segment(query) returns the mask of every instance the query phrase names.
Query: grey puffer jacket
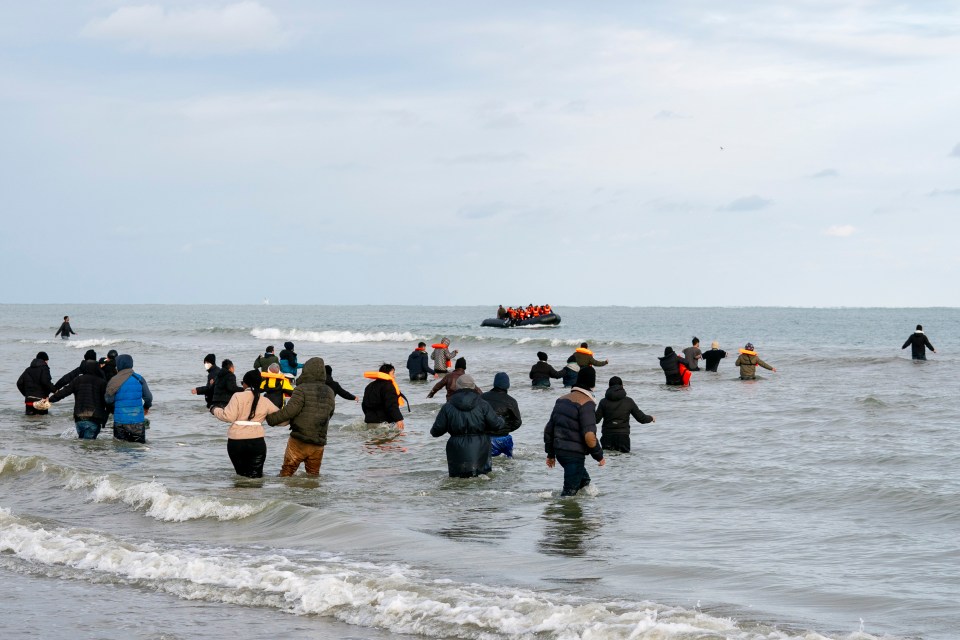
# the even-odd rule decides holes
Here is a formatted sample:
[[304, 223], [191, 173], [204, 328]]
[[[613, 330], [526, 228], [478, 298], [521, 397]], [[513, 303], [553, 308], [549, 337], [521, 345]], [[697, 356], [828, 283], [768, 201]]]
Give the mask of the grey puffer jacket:
[[291, 437], [304, 443], [325, 446], [329, 422], [335, 407], [335, 395], [332, 389], [326, 385], [326, 373], [323, 359], [315, 356], [305, 363], [301, 374], [290, 398], [282, 409], [267, 416], [266, 420], [269, 425], [274, 426], [290, 421]]

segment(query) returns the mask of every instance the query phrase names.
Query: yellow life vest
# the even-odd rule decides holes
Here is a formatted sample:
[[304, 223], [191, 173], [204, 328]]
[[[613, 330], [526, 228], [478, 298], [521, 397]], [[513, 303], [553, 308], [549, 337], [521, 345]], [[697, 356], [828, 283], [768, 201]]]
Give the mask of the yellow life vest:
[[739, 353], [746, 355], [752, 356], [756, 356], [758, 352], [752, 351], [751, 351], [741, 348], [740, 350], [739, 348]]
[[399, 387], [395, 379], [388, 374], [378, 371], [372, 372], [364, 372], [363, 377], [370, 379], [388, 380], [392, 383], [398, 398], [398, 406], [401, 407], [405, 406], [405, 401], [399, 389]]

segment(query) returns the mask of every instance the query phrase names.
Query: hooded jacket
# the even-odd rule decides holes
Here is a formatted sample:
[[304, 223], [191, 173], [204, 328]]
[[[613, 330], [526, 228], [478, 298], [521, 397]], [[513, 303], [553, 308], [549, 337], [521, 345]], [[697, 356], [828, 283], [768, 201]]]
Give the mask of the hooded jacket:
[[203, 395], [208, 409], [214, 406], [213, 399], [215, 383], [221, 371], [221, 369], [214, 364], [210, 369], [206, 371], [207, 380], [207, 384], [195, 388], [196, 392]]
[[910, 335], [903, 345], [902, 350], [911, 345], [912, 359], [926, 359], [926, 349], [930, 349], [931, 351], [935, 352], [934, 348], [927, 337], [922, 331], [918, 330], [914, 334]]
[[350, 401], [354, 401], [357, 397], [347, 391], [336, 381], [332, 377], [332, 367], [328, 365], [325, 365], [326, 380], [326, 384], [334, 391], [335, 395]]
[[291, 349], [284, 348], [279, 354], [279, 363], [282, 373], [290, 373], [296, 375], [301, 367], [298, 362], [298, 357], [296, 352]]
[[55, 334], [55, 337], [68, 337], [72, 334], [77, 334], [72, 329], [68, 321], [64, 321], [60, 326]]
[[504, 429], [504, 420], [498, 416], [490, 405], [470, 389], [462, 389], [454, 394], [438, 413], [430, 432], [434, 438], [449, 433], [450, 437], [446, 445], [449, 477], [470, 477], [490, 472], [492, 466], [490, 434]]
[[593, 433], [593, 439], [596, 439], [596, 405], [593, 395], [588, 391], [575, 386], [572, 392], [557, 399], [549, 420], [544, 429], [545, 452], [549, 458], [555, 458], [556, 454], [583, 455], [590, 454], [597, 462], [603, 458], [603, 452], [598, 441], [592, 448], [587, 444], [587, 434]]
[[503, 419], [504, 425], [502, 428], [490, 433], [491, 436], [501, 437], [508, 435], [519, 428], [522, 423], [519, 407], [516, 399], [509, 395], [506, 389], [495, 388], [490, 391], [483, 393], [480, 397], [488, 403], [493, 409], [496, 414]]
[[130, 355], [122, 354], [117, 357], [116, 361], [118, 372], [107, 384], [105, 394], [105, 402], [112, 407], [115, 424], [139, 424], [144, 422], [145, 418], [144, 410], [149, 410], [152, 405], [153, 397], [145, 380], [133, 371], [133, 360]]
[[421, 375], [433, 375], [436, 371], [429, 366], [430, 360], [425, 350], [415, 349], [408, 357], [406, 367], [412, 380]]
[[[453, 371], [445, 374], [433, 387], [427, 397], [432, 398], [441, 388], [446, 388], [446, 401], [449, 401], [453, 395], [457, 392], [456, 386], [458, 378], [465, 374], [465, 369], [458, 368]], [[478, 395], [483, 392], [478, 386], [475, 391]]]
[[652, 422], [653, 418], [643, 413], [632, 398], [628, 397], [625, 390], [622, 386], [613, 386], [608, 388], [603, 399], [599, 402], [596, 412], [596, 424], [603, 422], [602, 431], [606, 434], [630, 434], [630, 420], [631, 416], [643, 425]]
[[29, 397], [34, 398], [45, 398], [55, 391], [49, 368], [46, 362], [36, 357], [20, 376], [17, 382], [17, 388], [25, 398]]
[[236, 375], [227, 369], [223, 368], [219, 370], [214, 382], [211, 395], [211, 405], [215, 407], [225, 407], [229, 402], [233, 395], [243, 390], [237, 383]]
[[740, 377], [750, 379], [756, 377], [756, 367], [759, 366], [769, 370], [774, 368], [763, 361], [756, 355], [747, 354], [741, 353], [734, 364], [740, 368]]
[[363, 399], [361, 405], [364, 415], [364, 422], [369, 424], [386, 423], [394, 423], [402, 421], [403, 417], [399, 405], [399, 397], [392, 381], [380, 379], [375, 379], [368, 384], [364, 390]]
[[677, 356], [672, 347], [665, 347], [665, 356], [659, 357], [660, 365], [665, 375], [667, 385], [682, 386], [683, 380], [678, 365], [682, 364], [689, 369], [689, 365], [686, 359]]
[[297, 384], [285, 406], [278, 411], [267, 416], [267, 424], [274, 426], [290, 421], [291, 438], [306, 443], [325, 447], [329, 422], [335, 407], [335, 394], [326, 384], [326, 374], [323, 358], [313, 357], [303, 364], [303, 372], [297, 380]]
[[433, 361], [436, 373], [446, 373], [448, 370], [447, 362], [452, 360], [458, 354], [458, 350], [453, 350], [452, 352], [447, 348], [450, 342], [448, 338], [443, 338], [440, 343], [446, 346], [442, 349], [434, 349], [431, 354], [431, 358]]
[[61, 388], [48, 399], [52, 404], [71, 395], [74, 395], [74, 421], [91, 421], [101, 425], [105, 424], [108, 414], [105, 399], [106, 382], [101, 374], [100, 368], [96, 361], [86, 360], [80, 366], [81, 373]]

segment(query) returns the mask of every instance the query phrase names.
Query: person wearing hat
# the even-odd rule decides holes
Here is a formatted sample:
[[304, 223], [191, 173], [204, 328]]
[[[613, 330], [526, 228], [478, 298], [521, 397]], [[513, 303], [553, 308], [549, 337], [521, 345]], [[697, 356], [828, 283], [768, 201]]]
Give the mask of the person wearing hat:
[[100, 359], [99, 363], [101, 370], [104, 374], [104, 378], [108, 383], [111, 378], [117, 374], [116, 359], [118, 356], [118, 352], [112, 348], [108, 352], [106, 357]]
[[510, 434], [521, 426], [522, 421], [518, 404], [515, 398], [508, 394], [510, 382], [507, 372], [497, 372], [495, 376], [492, 390], [482, 394], [481, 398], [487, 402], [493, 408], [495, 413], [503, 419], [504, 423], [503, 428], [491, 433], [491, 451], [493, 458], [502, 454], [511, 459], [515, 442]]
[[928, 348], [931, 352], [936, 353], [936, 351], [924, 333], [922, 325], [918, 324], [914, 333], [910, 335], [901, 348], [905, 350], [907, 346], [911, 346], [913, 360], [926, 360], [926, 351]]
[[44, 400], [55, 391], [48, 363], [49, 358], [46, 352], [40, 351], [21, 375], [16, 383], [18, 389], [24, 397], [25, 405], [25, 415], [48, 415], [48, 409], [36, 409], [32, 403], [40, 400]]
[[[456, 360], [454, 371], [447, 373], [436, 383], [428, 394], [426, 398], [433, 398], [436, 393], [441, 389], [446, 388], [446, 401], [448, 401], [458, 389], [456, 383], [459, 377], [465, 374], [465, 370], [467, 365], [465, 358], [461, 357]], [[477, 387], [475, 392], [479, 394], [483, 392]]]
[[709, 372], [717, 372], [720, 360], [726, 357], [727, 353], [723, 350], [719, 348], [719, 342], [713, 341], [711, 345], [711, 349], [703, 353], [702, 357], [705, 363], [705, 370]]
[[191, 395], [203, 395], [206, 402], [207, 409], [213, 408], [213, 396], [215, 383], [221, 371], [220, 367], [216, 367], [216, 359], [215, 354], [211, 353], [205, 356], [203, 363], [206, 370], [206, 376], [207, 380], [207, 384], [191, 389]]
[[625, 453], [630, 453], [630, 416], [642, 424], [647, 424], [655, 421], [654, 417], [646, 414], [639, 408], [634, 400], [627, 396], [621, 377], [615, 376], [609, 380], [609, 385], [604, 398], [600, 400], [596, 412], [596, 422], [598, 426], [602, 423], [602, 434], [600, 438], [602, 448], [606, 451], [610, 450]]
[[432, 345], [433, 349], [431, 353], [431, 358], [434, 364], [435, 376], [448, 373], [449, 368], [449, 363], [458, 355], [458, 350], [449, 350], [450, 341], [448, 337], [443, 337], [440, 342]]
[[739, 350], [740, 354], [734, 364], [740, 368], [740, 380], [752, 380], [756, 379], [756, 367], [760, 366], [766, 369], [776, 372], [776, 369], [759, 358], [756, 352], [753, 344], [748, 342], [745, 347]]
[[426, 352], [426, 343], [421, 341], [409, 356], [406, 365], [409, 375], [410, 381], [426, 381], [429, 375], [435, 375], [435, 370], [429, 366], [430, 360]]
[[131, 442], [145, 443], [146, 418], [152, 405], [153, 397], [145, 379], [133, 371], [133, 357], [126, 354], [122, 354], [117, 357], [118, 374], [107, 383], [105, 394], [105, 402], [111, 406], [114, 415], [113, 434], [115, 439]]
[[[92, 361], [96, 363], [97, 359], [97, 355], [95, 351], [91, 349], [85, 352], [85, 354], [83, 359], [78, 367], [61, 377], [54, 385], [55, 389], [59, 390], [67, 385], [73, 380], [81, 375], [82, 373], [83, 364], [88, 361]], [[96, 372], [103, 380], [105, 376], [98, 365]]]
[[77, 434], [79, 439], [96, 439], [106, 422], [108, 415], [105, 399], [106, 382], [94, 354], [93, 358], [86, 358], [81, 365], [79, 375], [71, 379], [67, 384], [60, 387], [54, 394], [49, 397], [49, 403], [55, 403], [70, 395], [74, 395], [74, 406], [73, 415]]
[[687, 360], [677, 355], [671, 345], [664, 348], [664, 356], [659, 358], [661, 368], [664, 371], [666, 384], [670, 386], [685, 386], [689, 384], [689, 364]]
[[294, 343], [288, 341], [284, 343], [284, 348], [279, 355], [279, 362], [282, 373], [287, 374], [297, 375], [298, 371], [303, 368], [304, 365], [298, 363], [298, 359], [297, 354], [294, 350]]
[[547, 362], [548, 356], [545, 352], [541, 351], [537, 353], [538, 361], [530, 370], [529, 376], [533, 388], [548, 388], [551, 386], [550, 379], [563, 379], [563, 374], [555, 369]]
[[492, 467], [490, 434], [500, 432], [504, 427], [504, 421], [479, 394], [472, 376], [463, 373], [456, 380], [456, 390], [445, 405], [440, 410], [430, 431], [433, 438], [447, 434], [451, 435], [446, 445], [446, 453], [449, 477], [472, 477], [490, 472]]
[[243, 391], [234, 394], [225, 408], [213, 407], [211, 412], [217, 419], [231, 424], [228, 430], [227, 451], [237, 475], [252, 478], [261, 478], [267, 450], [263, 422], [268, 415], [278, 412], [279, 408], [260, 392], [263, 379], [259, 370], [250, 370], [242, 377]]
[[603, 467], [606, 463], [603, 450], [596, 434], [596, 404], [592, 391], [596, 383], [596, 370], [588, 366], [580, 369], [575, 385], [570, 393], [557, 399], [548, 422], [544, 430], [544, 438], [547, 466], [552, 469], [558, 461], [564, 471], [564, 481], [561, 496], [572, 496], [592, 482], [585, 468], [585, 458], [588, 453]]
[[279, 358], [274, 353], [274, 346], [270, 345], [266, 349], [264, 354], [257, 357], [254, 363], [253, 367], [263, 372], [268, 372], [270, 364], [277, 363], [279, 366]]

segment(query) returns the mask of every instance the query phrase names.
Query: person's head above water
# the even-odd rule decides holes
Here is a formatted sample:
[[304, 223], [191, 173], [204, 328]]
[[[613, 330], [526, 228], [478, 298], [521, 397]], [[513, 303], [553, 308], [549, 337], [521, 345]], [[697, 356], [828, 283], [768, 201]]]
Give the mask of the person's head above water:
[[116, 362], [118, 371], [120, 371], [133, 368], [133, 359], [131, 355], [127, 354], [122, 354], [117, 356]]
[[69, 321], [69, 316], [64, 316], [63, 319], [65, 321]]
[[713, 341], [711, 344], [711, 348], [714, 349], [719, 349], [719, 342], [717, 341]]
[[589, 366], [580, 368], [574, 386], [583, 389], [592, 390], [596, 385], [596, 370], [592, 367]]
[[918, 324], [916, 327], [916, 331], [923, 331], [923, 329], [922, 325]]
[[698, 346], [700, 342], [699, 338], [695, 337], [692, 338], [692, 343], [691, 343], [694, 347]]
[[262, 382], [262, 376], [259, 370], [254, 369], [245, 373], [242, 379], [242, 383], [249, 388], [259, 389]]
[[456, 386], [457, 390], [470, 389], [476, 389], [476, 384], [472, 376], [465, 374], [458, 378], [456, 382]]
[[234, 365], [232, 361], [228, 359], [224, 359], [221, 365], [221, 369], [224, 371], [233, 372], [234, 370]]
[[271, 363], [268, 367], [268, 372], [276, 374], [280, 373], [280, 368], [278, 364], [276, 363]]
[[538, 360], [543, 361], [547, 361], [548, 357], [547, 353], [540, 351], [537, 354]]
[[608, 387], [612, 387], [623, 386], [622, 379], [618, 376], [614, 376], [610, 378]]
[[47, 352], [41, 351], [36, 354], [36, 359], [43, 360], [41, 361], [47, 362], [49, 359]]
[[508, 374], [505, 372], [499, 372], [495, 374], [493, 385], [494, 389], [500, 389], [507, 390], [510, 386], [510, 382]]
[[461, 369], [465, 370], [467, 366], [467, 363], [465, 358], [464, 357], [460, 357], [456, 360], [455, 365], [455, 369]]
[[206, 364], [216, 365], [216, 358], [215, 354], [211, 353], [205, 356], [203, 361], [205, 365]]
[[583, 342], [580, 344], [580, 348], [586, 349], [590, 348], [589, 347], [587, 342]]
[[381, 373], [391, 374], [395, 371], [395, 367], [389, 363], [383, 363], [378, 370]]
[[266, 347], [265, 352], [270, 354], [274, 353], [274, 346], [272, 345]]
[[754, 346], [751, 342], [747, 342], [745, 345], [744, 349], [748, 351], [753, 351], [755, 350]]
[[97, 360], [97, 355], [95, 351], [96, 350], [89, 349], [91, 350], [87, 350], [84, 356], [84, 360]]
[[287, 341], [289, 342], [285, 342], [284, 345], [285, 349], [289, 350], [293, 350], [294, 348], [294, 343]]
[[423, 349], [426, 347], [426, 343], [422, 341], [418, 343], [417, 348], [419, 349]]
[[674, 354], [674, 349], [670, 346], [668, 346], [664, 348], [664, 357]]
[[114, 349], [110, 349], [112, 350], [109, 350], [106, 357], [109, 359], [115, 360], [118, 356], [118, 352]]

